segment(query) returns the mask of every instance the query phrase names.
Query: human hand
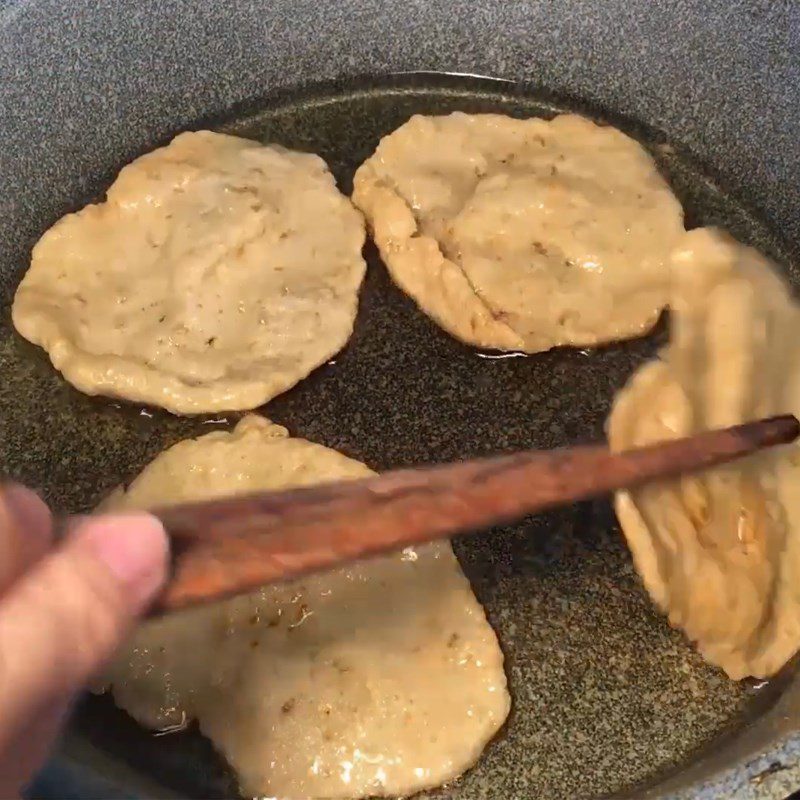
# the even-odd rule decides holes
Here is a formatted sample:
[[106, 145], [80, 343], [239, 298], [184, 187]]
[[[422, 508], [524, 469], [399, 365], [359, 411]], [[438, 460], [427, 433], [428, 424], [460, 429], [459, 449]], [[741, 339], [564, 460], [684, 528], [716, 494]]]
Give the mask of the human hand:
[[162, 526], [154, 517], [144, 514], [90, 518], [78, 525], [60, 545], [53, 547], [51, 514], [36, 494], [18, 485], [0, 486], [0, 798], [15, 798], [44, 761], [65, 717], [73, 697], [105, 663], [162, 585], [166, 574], [168, 543]]

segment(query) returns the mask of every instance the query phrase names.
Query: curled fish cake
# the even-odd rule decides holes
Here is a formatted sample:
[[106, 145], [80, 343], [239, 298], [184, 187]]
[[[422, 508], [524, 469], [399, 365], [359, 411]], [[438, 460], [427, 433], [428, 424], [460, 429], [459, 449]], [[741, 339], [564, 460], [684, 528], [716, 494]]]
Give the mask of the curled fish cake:
[[[657, 606], [694, 642], [702, 655], [733, 678], [773, 676], [800, 648], [800, 445], [794, 444], [700, 475], [650, 485], [616, 496], [616, 512], [643, 581]], [[687, 233], [672, 257], [671, 340], [661, 359], [642, 366], [615, 399], [608, 425], [609, 442], [614, 449], [625, 449], [782, 413], [800, 414], [800, 312], [788, 289], [766, 258], [718, 231], [702, 229]]]

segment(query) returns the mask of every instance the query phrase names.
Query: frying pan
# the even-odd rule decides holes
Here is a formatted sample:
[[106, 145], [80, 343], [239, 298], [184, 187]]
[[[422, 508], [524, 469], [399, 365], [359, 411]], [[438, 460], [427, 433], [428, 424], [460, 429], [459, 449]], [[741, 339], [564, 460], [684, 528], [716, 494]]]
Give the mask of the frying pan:
[[[317, 152], [327, 160], [347, 192], [355, 165], [372, 151], [378, 139], [414, 112], [497, 111], [523, 116], [572, 109], [617, 125], [649, 146], [686, 208], [688, 225], [719, 223], [776, 259], [796, 286], [800, 278], [800, 8], [793, 2], [698, 0], [666, 3], [626, 0], [290, 0], [256, 1], [122, 0], [0, 0], [0, 468], [42, 490], [59, 511], [84, 510], [175, 440], [233, 422], [232, 414], [191, 420], [77, 393], [50, 368], [44, 355], [12, 333], [7, 309], [33, 243], [59, 216], [100, 195], [121, 165], [183, 129], [206, 125]], [[652, 608], [636, 577], [608, 501], [585, 503], [456, 545], [459, 558], [504, 646], [514, 706], [509, 722], [473, 771], [452, 786], [424, 796], [442, 798], [783, 798], [800, 785], [800, 680], [793, 665], [767, 684], [733, 683], [701, 661]], [[340, 356], [263, 410], [294, 433], [334, 447], [379, 469], [535, 447], [546, 448], [598, 440], [615, 389], [663, 342], [664, 326], [648, 339], [587, 351], [562, 349], [528, 358], [498, 358], [466, 348], [443, 333], [392, 286], [372, 247], [368, 247], [369, 270], [353, 340]], [[221, 797], [235, 794], [232, 778], [207, 741], [191, 730], [157, 738], [141, 729], [103, 697], [83, 701], [49, 774], [61, 797]]]

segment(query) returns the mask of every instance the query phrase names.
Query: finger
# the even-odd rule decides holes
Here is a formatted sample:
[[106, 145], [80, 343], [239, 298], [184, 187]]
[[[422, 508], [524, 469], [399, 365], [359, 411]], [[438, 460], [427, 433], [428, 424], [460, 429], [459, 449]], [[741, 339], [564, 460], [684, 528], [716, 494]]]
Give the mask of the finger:
[[52, 518], [47, 506], [36, 493], [22, 486], [11, 483], [0, 488], [0, 593], [6, 591], [16, 579], [26, 571], [43, 556], [50, 546], [52, 538]]
[[33, 714], [42, 713], [65, 697], [81, 688], [107, 660], [161, 586], [166, 574], [168, 547], [163, 527], [153, 516], [141, 515], [90, 519], [74, 532], [60, 549], [47, 556], [29, 573], [22, 578], [0, 603], [0, 753], [6, 752], [18, 731]]

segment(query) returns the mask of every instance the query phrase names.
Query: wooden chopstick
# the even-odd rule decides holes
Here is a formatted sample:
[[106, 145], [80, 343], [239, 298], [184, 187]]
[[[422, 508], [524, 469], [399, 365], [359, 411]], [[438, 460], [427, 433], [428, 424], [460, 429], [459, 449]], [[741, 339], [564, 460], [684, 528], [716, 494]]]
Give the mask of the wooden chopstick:
[[771, 446], [791, 442], [800, 435], [800, 424], [794, 416], [782, 416], [621, 453], [612, 453], [601, 445], [550, 451], [529, 451], [493, 458], [391, 472], [372, 478], [278, 492], [236, 497], [154, 511], [172, 537], [173, 577], [153, 610], [157, 613], [218, 599], [353, 560], [518, 519], [532, 513], [647, 482], [718, 465]]

